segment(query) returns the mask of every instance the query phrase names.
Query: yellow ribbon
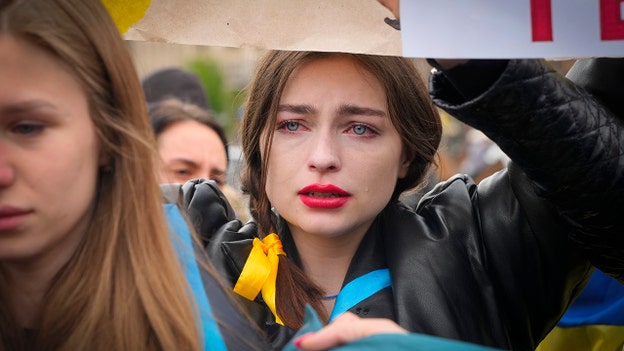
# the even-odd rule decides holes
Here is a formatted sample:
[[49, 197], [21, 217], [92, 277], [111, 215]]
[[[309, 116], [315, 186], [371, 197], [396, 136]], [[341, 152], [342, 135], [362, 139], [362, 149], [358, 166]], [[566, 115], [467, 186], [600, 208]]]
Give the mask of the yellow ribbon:
[[277, 314], [276, 309], [275, 297], [276, 293], [276, 280], [279, 260], [278, 255], [287, 255], [283, 250], [282, 244], [277, 234], [271, 233], [261, 241], [254, 237], [252, 249], [244, 266], [233, 291], [251, 301], [253, 301], [260, 292], [265, 302], [275, 317], [277, 324], [284, 325]]

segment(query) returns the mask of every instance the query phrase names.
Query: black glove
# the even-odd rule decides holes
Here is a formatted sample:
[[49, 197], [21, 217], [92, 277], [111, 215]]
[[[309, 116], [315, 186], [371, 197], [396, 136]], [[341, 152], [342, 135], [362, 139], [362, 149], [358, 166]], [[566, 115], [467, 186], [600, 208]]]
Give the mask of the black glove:
[[205, 248], [216, 231], [222, 226], [231, 221], [236, 220], [235, 212], [226, 198], [213, 180], [199, 179], [193, 179], [182, 185], [180, 189], [181, 193], [178, 203], [183, 210], [186, 210], [188, 221], [199, 235]]

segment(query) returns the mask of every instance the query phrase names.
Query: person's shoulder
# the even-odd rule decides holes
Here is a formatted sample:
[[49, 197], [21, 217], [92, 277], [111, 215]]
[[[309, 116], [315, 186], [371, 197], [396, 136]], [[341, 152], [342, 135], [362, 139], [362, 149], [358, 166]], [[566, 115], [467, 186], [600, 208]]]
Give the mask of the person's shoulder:
[[261, 331], [256, 328], [253, 321], [245, 315], [245, 313], [238, 304], [238, 300], [228, 293], [225, 287], [228, 283], [222, 281], [213, 274], [208, 273], [205, 269], [202, 269], [202, 279], [214, 318], [217, 323], [219, 331], [228, 350], [271, 350], [272, 348]]
[[478, 204], [476, 196], [478, 189], [472, 178], [464, 174], [456, 174], [445, 181], [437, 183], [431, 190], [422, 195], [420, 199], [412, 202], [405, 198], [390, 204], [383, 212], [384, 223], [389, 223], [396, 232], [412, 233], [416, 230], [434, 235], [443, 227], [448, 231], [465, 229], [468, 225], [474, 221], [475, 214], [478, 210]]
[[451, 199], [460, 196], [471, 198], [473, 193], [476, 191], [477, 187], [473, 179], [469, 176], [465, 174], [456, 174], [444, 181], [440, 182], [433, 186], [431, 190], [424, 194], [415, 209], [417, 212], [424, 207], [429, 205], [438, 203], [441, 201], [448, 201], [445, 199]]

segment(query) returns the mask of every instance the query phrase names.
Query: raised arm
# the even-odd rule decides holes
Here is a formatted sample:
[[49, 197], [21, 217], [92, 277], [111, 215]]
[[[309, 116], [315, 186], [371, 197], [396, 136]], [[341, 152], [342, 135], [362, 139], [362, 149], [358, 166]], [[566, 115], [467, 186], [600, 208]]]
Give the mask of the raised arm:
[[[460, 120], [482, 131], [491, 139], [529, 176], [538, 195], [550, 200], [573, 230], [570, 236], [598, 268], [624, 282], [624, 228], [619, 217], [624, 204], [624, 143], [623, 122], [590, 94], [553, 70], [544, 60], [494, 60], [490, 61], [472, 60], [448, 70], [434, 72], [430, 82], [430, 94], [436, 104]], [[492, 80], [486, 87], [474, 83], [479, 77]]]

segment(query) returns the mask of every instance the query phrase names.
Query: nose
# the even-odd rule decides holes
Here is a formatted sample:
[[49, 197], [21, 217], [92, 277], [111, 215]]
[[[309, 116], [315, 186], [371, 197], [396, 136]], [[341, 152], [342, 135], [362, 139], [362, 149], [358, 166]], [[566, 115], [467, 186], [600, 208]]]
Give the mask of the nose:
[[0, 151], [0, 188], [10, 186], [14, 182], [15, 178], [15, 172], [12, 166], [8, 160], [7, 154], [3, 151]]
[[15, 171], [11, 156], [12, 152], [10, 149], [10, 143], [5, 139], [3, 135], [0, 135], [0, 188], [4, 188], [10, 186], [15, 180]]
[[340, 147], [339, 142], [335, 136], [331, 135], [331, 133], [320, 133], [316, 139], [315, 137], [311, 144], [308, 163], [308, 167], [313, 170], [321, 172], [334, 171], [339, 170], [341, 165], [340, 158]]

